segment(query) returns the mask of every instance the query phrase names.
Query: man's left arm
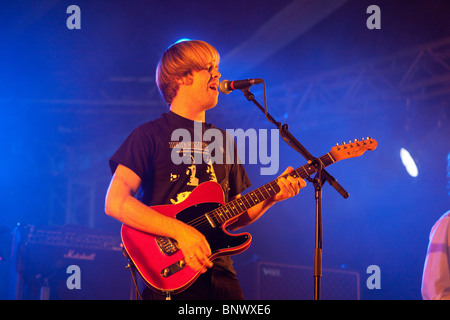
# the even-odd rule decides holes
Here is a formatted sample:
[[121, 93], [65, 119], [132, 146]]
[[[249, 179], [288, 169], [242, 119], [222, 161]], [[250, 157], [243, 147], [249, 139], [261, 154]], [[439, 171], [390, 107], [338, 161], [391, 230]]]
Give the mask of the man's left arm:
[[[258, 219], [273, 205], [277, 202], [290, 198], [298, 194], [300, 189], [304, 188], [306, 186], [306, 182], [301, 178], [295, 178], [291, 176], [283, 177], [282, 176], [287, 174], [293, 172], [294, 169], [292, 167], [288, 167], [278, 178], [277, 183], [281, 190], [274, 196], [259, 203], [246, 211], [239, 216], [236, 222], [229, 226], [229, 230], [236, 230], [248, 225], [252, 223]], [[240, 194], [230, 199], [231, 201], [242, 196]]]

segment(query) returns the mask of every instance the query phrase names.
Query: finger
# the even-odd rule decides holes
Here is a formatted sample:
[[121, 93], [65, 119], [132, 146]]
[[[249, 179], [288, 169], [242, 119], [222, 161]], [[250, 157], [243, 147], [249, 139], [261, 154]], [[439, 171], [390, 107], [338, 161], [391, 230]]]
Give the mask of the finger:
[[193, 269], [195, 265], [195, 261], [196, 259], [194, 254], [193, 254], [189, 256], [186, 255], [184, 259], [187, 265], [192, 267]]
[[192, 255], [187, 259], [186, 264], [191, 268], [196, 271], [201, 271], [202, 273], [205, 271], [201, 270], [204, 268], [202, 264], [199, 261], [196, 255]]
[[[202, 273], [206, 271], [206, 268], [209, 268], [213, 266], [213, 264], [209, 257], [211, 255], [209, 245], [206, 240], [203, 245], [198, 247], [194, 254], [191, 255], [186, 262], [189, 266], [195, 270], [200, 270]], [[207, 254], [204, 253], [207, 252]]]
[[194, 270], [199, 271], [202, 273], [206, 272], [208, 267], [209, 268], [213, 266], [213, 265], [211, 261], [205, 257], [202, 257], [194, 256], [191, 261], [192, 261], [191, 266]]
[[284, 176], [289, 174], [290, 173], [294, 171], [294, 169], [290, 166], [286, 168], [285, 171], [277, 178], [280, 178]]
[[289, 184], [290, 190], [292, 190], [295, 195], [298, 194], [299, 189], [299, 184], [297, 180], [297, 179], [294, 178], [289, 176], [287, 179], [287, 180]]
[[305, 180], [300, 178], [299, 180], [299, 184], [300, 188], [301, 189], [305, 187], [306, 187], [307, 184]]
[[199, 261], [204, 265], [205, 265], [208, 267], [212, 267], [213, 265], [212, 261], [208, 258], [211, 256], [211, 250], [209, 245], [206, 241], [206, 245], [203, 249], [203, 250], [202, 254], [197, 257], [200, 257]]
[[213, 265], [212, 261], [207, 257], [205, 256], [198, 262], [200, 262], [202, 266], [206, 269], [207, 268], [211, 268]]
[[301, 188], [305, 187], [306, 186], [306, 182], [302, 179], [301, 178], [297, 178], [289, 177], [290, 178], [289, 180], [291, 183], [295, 191], [295, 194], [298, 194]]
[[278, 186], [280, 187], [280, 191], [278, 193], [275, 197], [276, 202], [277, 201], [280, 201], [290, 197], [290, 192], [287, 181], [283, 178], [280, 178], [278, 182]]
[[212, 267], [213, 264], [212, 263], [209, 259], [208, 257], [210, 257], [212, 253], [208, 242], [205, 237], [200, 247], [200, 251], [198, 253], [197, 251], [197, 256], [199, 259], [200, 263], [207, 265], [208, 267]]
[[295, 188], [292, 182], [295, 179], [291, 177], [286, 177], [288, 178], [281, 178], [280, 181], [283, 184], [284, 188], [284, 194], [287, 196], [295, 195], [296, 193]]
[[212, 261], [208, 258], [209, 257], [205, 255], [201, 252], [198, 252], [195, 257], [201, 266], [212, 267], [213, 265]]
[[279, 194], [282, 194], [283, 195], [287, 193], [288, 192], [286, 184], [284, 180], [284, 178], [279, 178], [277, 181], [277, 183], [280, 188]]

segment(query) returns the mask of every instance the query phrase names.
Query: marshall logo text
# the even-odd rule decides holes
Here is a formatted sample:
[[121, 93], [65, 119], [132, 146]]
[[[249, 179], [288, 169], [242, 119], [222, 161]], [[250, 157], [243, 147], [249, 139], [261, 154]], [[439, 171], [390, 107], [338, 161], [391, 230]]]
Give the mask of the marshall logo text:
[[72, 249], [73, 250], [70, 250], [62, 256], [67, 259], [72, 259], [85, 260], [94, 261], [96, 254], [94, 253], [87, 254], [84, 252], [81, 253], [76, 251]]

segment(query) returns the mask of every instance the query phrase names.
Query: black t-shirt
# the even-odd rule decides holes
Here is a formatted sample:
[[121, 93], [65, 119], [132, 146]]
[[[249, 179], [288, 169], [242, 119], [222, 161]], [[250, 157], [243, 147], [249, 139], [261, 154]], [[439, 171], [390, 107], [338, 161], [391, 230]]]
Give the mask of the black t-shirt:
[[[233, 139], [226, 139], [226, 132], [210, 124], [189, 120], [169, 111], [157, 119], [143, 124], [136, 128], [127, 138], [110, 159], [109, 164], [113, 174], [119, 164], [129, 168], [141, 178], [142, 184], [137, 196], [140, 201], [148, 206], [180, 203], [200, 184], [207, 181], [215, 181], [219, 183], [224, 191], [225, 201], [239, 194], [251, 185], [243, 165], [238, 163], [236, 146]], [[230, 257], [220, 257], [213, 261], [215, 265], [234, 272]], [[208, 130], [214, 137], [224, 137], [220, 148], [211, 147], [211, 143], [216, 138], [208, 138], [204, 133]], [[214, 130], [219, 130], [221, 134], [216, 136], [214, 134]], [[216, 154], [220, 150], [223, 154]], [[234, 152], [229, 153], [232, 147]], [[234, 155], [233, 159], [230, 154]]]

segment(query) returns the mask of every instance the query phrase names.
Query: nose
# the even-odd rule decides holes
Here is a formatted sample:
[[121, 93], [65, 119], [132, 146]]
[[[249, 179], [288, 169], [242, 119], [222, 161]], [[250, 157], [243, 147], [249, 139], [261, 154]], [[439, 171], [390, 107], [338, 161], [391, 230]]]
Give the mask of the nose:
[[221, 77], [221, 73], [217, 70], [219, 69], [214, 69], [213, 74], [212, 73], [213, 78], [215, 78], [219, 79]]

